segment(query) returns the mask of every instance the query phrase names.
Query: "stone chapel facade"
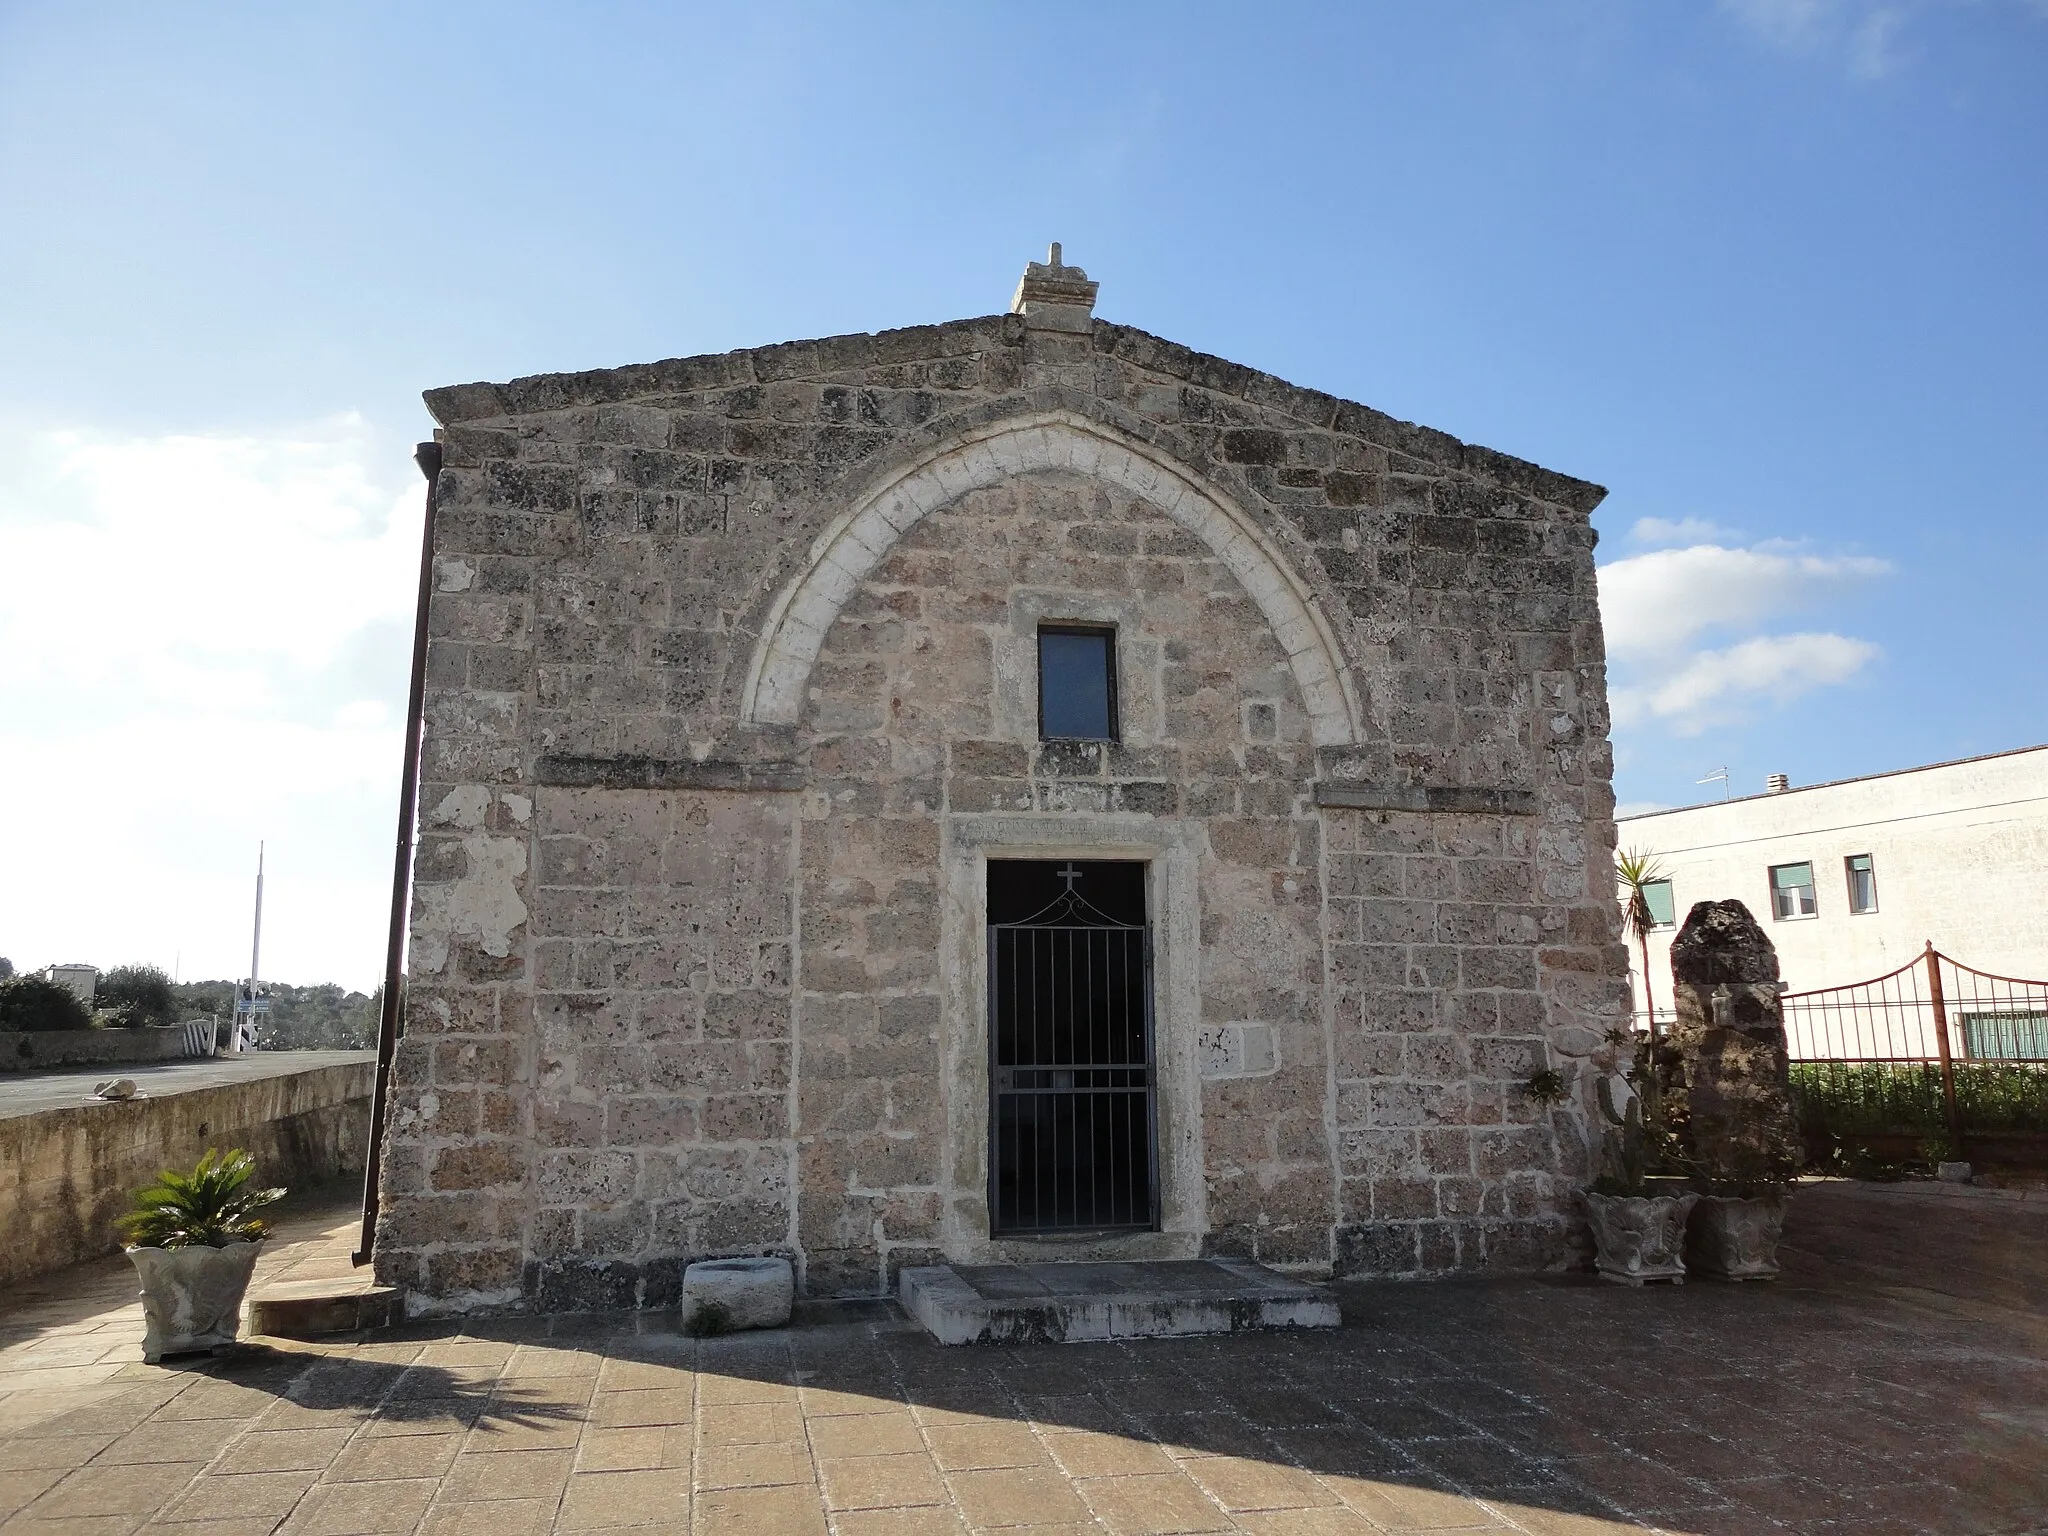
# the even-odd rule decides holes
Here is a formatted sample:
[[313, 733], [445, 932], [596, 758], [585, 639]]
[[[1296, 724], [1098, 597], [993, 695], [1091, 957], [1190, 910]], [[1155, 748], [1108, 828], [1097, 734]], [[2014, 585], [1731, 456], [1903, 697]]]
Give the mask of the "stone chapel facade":
[[1248, 1256], [1289, 1271], [1392, 1276], [1559, 1268], [1574, 1252], [1571, 1192], [1588, 1174], [1587, 1104], [1538, 1105], [1522, 1089], [1534, 1072], [1591, 1055], [1628, 1008], [1613, 889], [1611, 764], [1588, 484], [1094, 317], [1095, 285], [1055, 253], [1030, 267], [1006, 315], [427, 394], [441, 444], [408, 1010], [393, 1066], [375, 1264], [415, 1312], [668, 1306], [693, 1258], [781, 1253], [810, 1295], [884, 1294], [904, 1265], [1011, 1258]]

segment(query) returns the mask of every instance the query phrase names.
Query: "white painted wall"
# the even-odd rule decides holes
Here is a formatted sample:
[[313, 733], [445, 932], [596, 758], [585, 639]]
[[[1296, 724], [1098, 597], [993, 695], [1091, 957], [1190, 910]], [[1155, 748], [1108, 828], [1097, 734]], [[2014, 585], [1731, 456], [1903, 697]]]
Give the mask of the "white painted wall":
[[[1785, 981], [1794, 992], [1861, 981], [1903, 965], [1922, 951], [1925, 942], [1980, 970], [2026, 978], [2048, 978], [2048, 746], [1981, 758], [1618, 820], [1619, 846], [1653, 852], [1671, 879], [1678, 924], [1697, 900], [1739, 898], [1756, 915], [1778, 948]], [[1818, 911], [1814, 918], [1779, 920], [1772, 916], [1769, 867], [1802, 861], [1813, 863]], [[1878, 910], [1870, 915], [1850, 913], [1845, 859], [1867, 853], [1875, 860]], [[1670, 930], [1652, 934], [1650, 964], [1659, 1013], [1670, 1007]], [[1644, 1006], [1640, 975], [1633, 977], [1637, 1008]]]

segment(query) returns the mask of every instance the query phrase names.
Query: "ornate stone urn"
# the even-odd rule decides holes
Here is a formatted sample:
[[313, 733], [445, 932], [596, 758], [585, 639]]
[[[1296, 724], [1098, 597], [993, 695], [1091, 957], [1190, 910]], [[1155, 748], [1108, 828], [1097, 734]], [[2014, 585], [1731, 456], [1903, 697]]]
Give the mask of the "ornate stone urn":
[[1588, 1190], [1583, 1193], [1596, 1246], [1596, 1269], [1603, 1279], [1636, 1286], [1655, 1281], [1682, 1285], [1687, 1271], [1684, 1255], [1688, 1217], [1699, 1197], [1695, 1193], [1630, 1195], [1603, 1194]]
[[1782, 1232], [1789, 1196], [1779, 1193], [1754, 1197], [1707, 1195], [1700, 1197], [1690, 1219], [1687, 1258], [1692, 1268], [1704, 1275], [1736, 1281], [1775, 1278], [1780, 1271], [1775, 1255]]
[[132, 1247], [125, 1250], [141, 1277], [145, 1322], [144, 1361], [157, 1364], [165, 1355], [221, 1349], [233, 1344], [239, 1335], [242, 1305], [262, 1241], [231, 1242], [219, 1248], [202, 1245], [174, 1248]]

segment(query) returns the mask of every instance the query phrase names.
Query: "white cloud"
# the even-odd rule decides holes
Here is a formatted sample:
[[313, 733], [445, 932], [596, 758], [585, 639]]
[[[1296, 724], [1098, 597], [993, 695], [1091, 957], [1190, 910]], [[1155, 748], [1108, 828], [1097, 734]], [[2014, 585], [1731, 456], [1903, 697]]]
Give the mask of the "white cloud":
[[1874, 557], [1791, 554], [1769, 546], [1741, 548], [1707, 544], [1625, 557], [1598, 568], [1600, 599], [1610, 654], [1623, 659], [1667, 657], [1710, 628], [1740, 629], [1845, 592], [1891, 573], [1891, 563]]
[[1649, 547], [1688, 546], [1697, 544], [1726, 542], [1740, 538], [1740, 532], [1703, 519], [1689, 517], [1673, 520], [1654, 517], [1637, 519], [1628, 534], [1632, 542]]
[[269, 840], [264, 971], [287, 980], [372, 984], [381, 954], [422, 496], [402, 453], [382, 454], [359, 420], [350, 417], [283, 434], [133, 437], [78, 431], [19, 438], [0, 446], [0, 569], [11, 573], [0, 598], [0, 803], [10, 808], [6, 879], [0, 882], [0, 951], [22, 966], [75, 957], [104, 965], [147, 959], [196, 975], [238, 975], [245, 969], [255, 842]]
[[1676, 669], [1643, 684], [1617, 686], [1610, 696], [1616, 726], [1625, 728], [1652, 720], [1668, 722], [1675, 736], [1696, 736], [1712, 725], [1741, 717], [1762, 698], [1782, 706], [1819, 687], [1846, 682], [1880, 654], [1877, 645], [1830, 632], [1756, 637], [1725, 648], [1695, 653]]
[[1898, 42], [1906, 22], [1919, 5], [1898, 0], [1721, 0], [1722, 10], [1769, 45], [1789, 53], [1838, 58], [1857, 79], [1876, 80], [1897, 71], [1903, 61]]
[[1744, 718], [1761, 705], [1783, 706], [1815, 689], [1848, 682], [1879, 656], [1879, 648], [1865, 640], [1831, 632], [1767, 633], [1774, 621], [1852, 593], [1892, 573], [1890, 562], [1872, 556], [1813, 554], [1781, 539], [1742, 548], [1712, 543], [1657, 550], [1612, 561], [1598, 570], [1602, 612], [1613, 676], [1609, 699], [1618, 733], [1655, 725], [1679, 736], [1695, 736], [1712, 726]]

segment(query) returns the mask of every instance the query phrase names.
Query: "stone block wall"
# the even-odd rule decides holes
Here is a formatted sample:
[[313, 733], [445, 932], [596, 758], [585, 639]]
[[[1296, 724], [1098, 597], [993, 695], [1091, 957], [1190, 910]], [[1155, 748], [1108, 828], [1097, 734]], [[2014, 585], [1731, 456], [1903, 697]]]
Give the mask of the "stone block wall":
[[[788, 1252], [814, 1291], [879, 1289], [893, 1263], [931, 1250], [937, 1215], [928, 1076], [946, 1005], [933, 979], [941, 847], [958, 818], [1000, 813], [1182, 824], [1207, 850], [1200, 1014], [1173, 1027], [1275, 1027], [1281, 1077], [1216, 1079], [1201, 1090], [1212, 1247], [1377, 1274], [1546, 1266], [1563, 1256], [1564, 1193], [1583, 1168], [1584, 1105], [1536, 1116], [1516, 1088], [1538, 1065], [1582, 1059], [1627, 1009], [1609, 869], [1613, 832], [1603, 661], [1588, 522], [1599, 488], [1099, 319], [1067, 331], [1011, 316], [429, 393], [442, 440], [410, 1020], [397, 1065], [378, 1267], [428, 1309], [661, 1302], [681, 1261], [715, 1252]], [[1029, 629], [1031, 594], [1100, 598], [1145, 680], [1145, 729], [1106, 753], [1043, 747], [1016, 720], [1029, 685], [1000, 641]], [[913, 525], [870, 551], [877, 517]]]

